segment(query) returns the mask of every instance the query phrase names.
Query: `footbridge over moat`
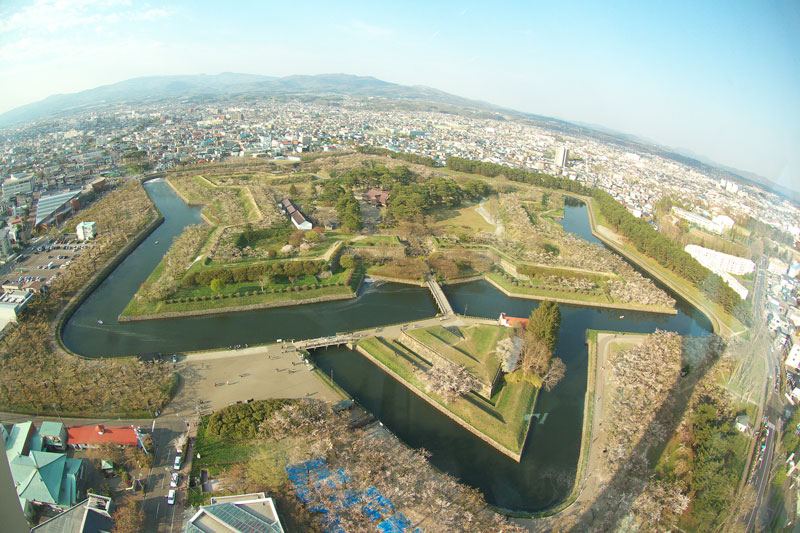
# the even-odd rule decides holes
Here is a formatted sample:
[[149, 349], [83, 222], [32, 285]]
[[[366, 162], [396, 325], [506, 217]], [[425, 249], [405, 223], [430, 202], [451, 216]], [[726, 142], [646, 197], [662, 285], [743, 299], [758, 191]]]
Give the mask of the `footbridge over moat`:
[[437, 305], [443, 315], [450, 316], [454, 314], [454, 312], [440, 284], [432, 277], [428, 276], [426, 280], [428, 288], [432, 294]]

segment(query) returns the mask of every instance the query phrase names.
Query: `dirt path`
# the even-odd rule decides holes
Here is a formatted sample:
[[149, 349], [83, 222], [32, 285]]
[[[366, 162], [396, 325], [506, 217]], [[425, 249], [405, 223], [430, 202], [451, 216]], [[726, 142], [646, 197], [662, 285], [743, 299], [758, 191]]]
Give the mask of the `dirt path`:
[[482, 216], [486, 221], [488, 223], [495, 226], [495, 235], [502, 235], [504, 232], [504, 227], [501, 220], [497, 219], [494, 219], [486, 209], [484, 205], [487, 199], [483, 199], [480, 203], [476, 209], [476, 212]]

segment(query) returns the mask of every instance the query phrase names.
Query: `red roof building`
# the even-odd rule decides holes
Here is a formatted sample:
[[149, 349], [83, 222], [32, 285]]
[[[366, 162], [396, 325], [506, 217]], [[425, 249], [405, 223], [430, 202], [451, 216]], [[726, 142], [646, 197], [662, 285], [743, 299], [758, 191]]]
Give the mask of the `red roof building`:
[[529, 321], [528, 319], [508, 316], [502, 312], [498, 320], [498, 325], [512, 328], [517, 327], [517, 325], [521, 326], [521, 327], [526, 329]]
[[77, 444], [89, 447], [97, 446], [105, 442], [111, 442], [120, 445], [129, 446], [133, 446], [137, 445], [137, 437], [135, 431], [132, 426], [114, 427], [108, 427], [101, 424], [93, 426], [76, 426], [67, 428], [67, 440], [68, 444], [73, 445]]

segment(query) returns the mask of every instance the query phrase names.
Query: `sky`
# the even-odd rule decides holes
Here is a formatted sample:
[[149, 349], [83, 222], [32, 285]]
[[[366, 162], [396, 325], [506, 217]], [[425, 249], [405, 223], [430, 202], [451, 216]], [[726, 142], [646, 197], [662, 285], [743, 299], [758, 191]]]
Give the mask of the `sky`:
[[297, 2], [166, 0], [151, 3], [126, 0], [1, 0], [0, 5], [0, 113], [54, 94], [75, 92], [140, 76], [234, 72], [280, 76], [296, 74], [342, 73], [369, 76], [404, 85], [423, 85], [522, 111], [600, 126], [638, 136], [730, 166], [759, 174], [776, 183], [800, 191], [800, 2], [770, 0], [591, 2], [550, 1], [492, 2], [439, 2], [408, 0], [401, 2]]

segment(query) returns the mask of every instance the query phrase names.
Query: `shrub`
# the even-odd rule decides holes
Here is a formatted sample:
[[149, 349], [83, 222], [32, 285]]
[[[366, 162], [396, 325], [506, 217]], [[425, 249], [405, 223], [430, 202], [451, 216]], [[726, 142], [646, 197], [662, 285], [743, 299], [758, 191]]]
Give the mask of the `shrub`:
[[205, 434], [229, 441], [236, 441], [249, 440], [256, 437], [259, 424], [284, 406], [293, 402], [292, 400], [278, 399], [269, 399], [230, 405], [216, 412], [209, 416]]

